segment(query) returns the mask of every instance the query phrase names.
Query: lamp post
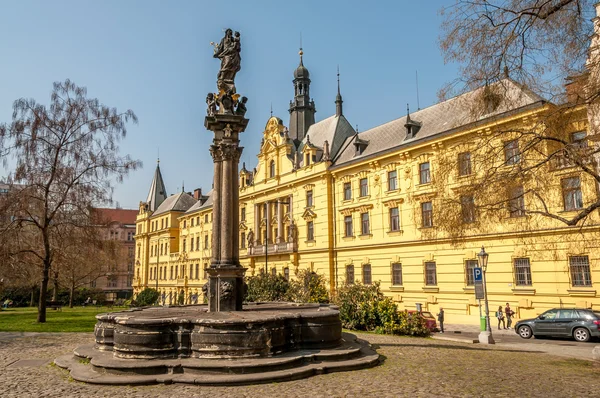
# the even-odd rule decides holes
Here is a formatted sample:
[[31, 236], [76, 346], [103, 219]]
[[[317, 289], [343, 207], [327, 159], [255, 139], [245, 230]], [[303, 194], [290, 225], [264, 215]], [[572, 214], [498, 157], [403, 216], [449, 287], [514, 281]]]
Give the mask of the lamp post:
[[477, 254], [479, 266], [482, 268], [483, 276], [484, 300], [485, 304], [486, 326], [486, 330], [479, 333], [479, 342], [483, 344], [495, 344], [492, 334], [489, 313], [489, 308], [487, 292], [486, 274], [489, 254], [485, 252], [483, 245], [481, 251]]
[[[269, 232], [270, 226], [269, 225], [270, 221], [267, 217], [266, 224], [265, 245], [265, 277], [268, 272], [268, 250], [269, 236]], [[277, 200], [273, 202], [275, 203], [282, 204], [289, 204], [291, 203], [287, 201]], [[270, 201], [266, 201], [266, 210], [268, 210]], [[268, 216], [268, 211], [265, 211], [265, 216]], [[277, 232], [281, 233], [281, 230]]]

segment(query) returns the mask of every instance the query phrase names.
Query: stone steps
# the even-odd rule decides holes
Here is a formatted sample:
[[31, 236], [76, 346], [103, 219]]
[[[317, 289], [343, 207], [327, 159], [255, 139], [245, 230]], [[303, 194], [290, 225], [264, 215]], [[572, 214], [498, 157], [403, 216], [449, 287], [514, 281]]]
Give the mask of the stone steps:
[[[96, 384], [131, 384], [182, 383], [206, 385], [240, 385], [294, 380], [318, 374], [359, 369], [375, 366], [379, 363], [379, 355], [365, 342], [348, 333], [344, 333], [342, 346], [332, 349], [298, 350], [271, 357], [224, 359], [183, 358], [179, 359], [132, 360], [113, 358], [112, 353], [94, 350], [93, 346], [84, 346], [77, 349], [75, 355], [68, 355], [56, 359], [55, 363], [60, 367], [70, 369], [72, 378], [79, 381]], [[92, 358], [89, 362], [85, 358]]]

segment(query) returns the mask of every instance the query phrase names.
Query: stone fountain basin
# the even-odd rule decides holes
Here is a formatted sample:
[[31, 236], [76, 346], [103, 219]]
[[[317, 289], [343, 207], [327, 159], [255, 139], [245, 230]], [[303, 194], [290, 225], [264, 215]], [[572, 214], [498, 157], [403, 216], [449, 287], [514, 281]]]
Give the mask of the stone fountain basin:
[[240, 358], [267, 357], [298, 349], [321, 348], [329, 348], [341, 345], [342, 331], [338, 308], [332, 305], [284, 303], [251, 303], [243, 307], [243, 311], [225, 312], [208, 312], [207, 305], [198, 305], [167, 307], [150, 307], [96, 315], [98, 321], [95, 328], [96, 349], [103, 351], [113, 351], [114, 358], [129, 359], [201, 358]]

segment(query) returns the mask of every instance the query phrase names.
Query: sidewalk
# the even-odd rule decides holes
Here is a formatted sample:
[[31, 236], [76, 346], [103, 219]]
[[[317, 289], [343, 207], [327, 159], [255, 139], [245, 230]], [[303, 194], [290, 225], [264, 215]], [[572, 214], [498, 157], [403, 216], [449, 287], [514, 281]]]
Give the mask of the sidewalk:
[[[589, 343], [579, 343], [571, 340], [559, 339], [537, 339], [534, 337], [528, 340], [520, 338], [513, 329], [506, 330], [502, 329], [492, 328], [492, 334], [497, 344], [488, 347], [498, 347], [509, 348], [513, 350], [533, 352], [539, 352], [553, 355], [586, 360], [593, 360], [593, 355], [592, 351], [595, 346], [600, 346], [600, 342], [596, 341]], [[479, 344], [478, 336], [480, 332], [479, 325], [448, 324], [450, 325], [444, 325], [444, 333], [433, 333], [432, 338], [438, 340], [443, 340], [469, 344]]]

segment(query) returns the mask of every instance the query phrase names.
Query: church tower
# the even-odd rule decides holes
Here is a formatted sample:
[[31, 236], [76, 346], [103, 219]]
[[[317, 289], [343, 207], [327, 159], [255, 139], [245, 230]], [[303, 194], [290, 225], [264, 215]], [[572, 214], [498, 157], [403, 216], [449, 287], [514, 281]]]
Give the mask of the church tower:
[[310, 86], [309, 71], [303, 64], [303, 52], [301, 47], [299, 52], [300, 58], [300, 63], [298, 67], [294, 72], [294, 78], [293, 82], [295, 91], [294, 101], [290, 101], [290, 106], [289, 110], [290, 114], [289, 133], [290, 138], [296, 142], [303, 140], [310, 126], [315, 123], [315, 115], [316, 111], [314, 102], [310, 98]]
[[154, 176], [148, 196], [146, 202], [150, 211], [154, 212], [167, 197], [167, 193], [159, 165], [160, 161], [157, 161], [157, 165]]

